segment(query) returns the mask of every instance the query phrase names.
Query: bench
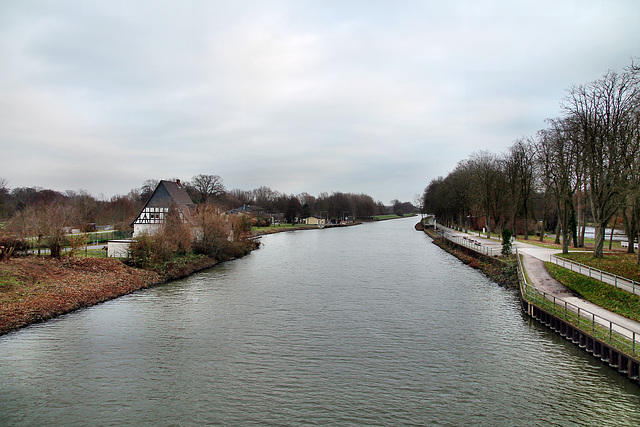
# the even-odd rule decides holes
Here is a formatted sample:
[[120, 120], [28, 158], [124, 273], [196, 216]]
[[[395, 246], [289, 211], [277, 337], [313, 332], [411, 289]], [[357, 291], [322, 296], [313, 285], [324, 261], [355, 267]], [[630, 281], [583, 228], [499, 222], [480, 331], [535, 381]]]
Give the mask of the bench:
[[[621, 246], [624, 248], [628, 248], [629, 246], [629, 242], [627, 241], [621, 241]], [[638, 243], [634, 243], [634, 248], [636, 249], [640, 248], [639, 247]]]

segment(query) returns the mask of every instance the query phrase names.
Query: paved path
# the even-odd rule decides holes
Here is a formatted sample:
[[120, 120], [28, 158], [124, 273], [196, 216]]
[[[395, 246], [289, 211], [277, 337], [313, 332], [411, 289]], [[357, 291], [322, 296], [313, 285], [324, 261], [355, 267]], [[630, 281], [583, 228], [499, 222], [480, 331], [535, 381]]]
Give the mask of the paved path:
[[[532, 285], [539, 291], [544, 293], [550, 297], [566, 301], [568, 305], [596, 315], [596, 322], [608, 328], [612, 321], [613, 329], [631, 338], [635, 331], [640, 341], [640, 323], [625, 318], [602, 308], [577, 296], [567, 288], [551, 276], [543, 263], [549, 261], [551, 256], [561, 252], [561, 250], [545, 248], [517, 240], [513, 245], [523, 257], [523, 266]], [[496, 238], [489, 239], [479, 236], [475, 233], [467, 233], [440, 226], [437, 227], [444, 229], [445, 233], [452, 237], [454, 241], [459, 242], [461, 238], [465, 245], [481, 253], [492, 252], [495, 256], [501, 252], [501, 242]]]

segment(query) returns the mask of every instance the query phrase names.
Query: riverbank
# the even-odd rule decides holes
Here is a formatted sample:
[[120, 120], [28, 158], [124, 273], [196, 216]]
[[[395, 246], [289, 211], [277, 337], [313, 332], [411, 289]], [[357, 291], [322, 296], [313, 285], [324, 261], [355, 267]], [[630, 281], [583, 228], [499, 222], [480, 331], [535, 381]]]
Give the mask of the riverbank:
[[[212, 267], [222, 261], [204, 256], [183, 257], [165, 264], [160, 271], [148, 270], [125, 265], [122, 261], [111, 258], [78, 258], [66, 256], [59, 258], [29, 256], [12, 258], [0, 263], [0, 335], [34, 323], [38, 323], [146, 288], [170, 281], [186, 277], [196, 272]], [[258, 236], [281, 232], [350, 226], [361, 224], [357, 222], [347, 224], [320, 226], [277, 227], [254, 230], [253, 235]], [[260, 244], [256, 242], [250, 250], [257, 249]]]
[[111, 258], [78, 258], [66, 256], [59, 258], [30, 256], [12, 258], [0, 264], [0, 335], [34, 323], [39, 323], [76, 310], [98, 304], [139, 290], [184, 277], [216, 265], [220, 262], [207, 256], [196, 256], [167, 263], [161, 271], [152, 271], [125, 265], [122, 261]]
[[0, 335], [30, 324], [44, 321], [75, 310], [109, 300], [164, 281], [161, 275], [155, 272], [129, 267], [116, 259], [93, 258], [58, 258], [29, 256], [14, 258], [0, 263]]
[[498, 258], [490, 257], [468, 249], [455, 244], [446, 239], [439, 237], [434, 234], [432, 229], [423, 229], [423, 231], [433, 239], [433, 243], [471, 267], [480, 270], [487, 276], [502, 286], [513, 288], [518, 288], [517, 261], [514, 256]]
[[293, 226], [289, 225], [266, 227], [253, 229], [252, 232], [254, 235], [259, 236], [273, 234], [283, 232], [288, 232], [304, 230], [324, 229], [333, 228], [353, 226], [362, 224], [361, 220], [356, 222], [343, 224], [310, 225], [297, 225]]

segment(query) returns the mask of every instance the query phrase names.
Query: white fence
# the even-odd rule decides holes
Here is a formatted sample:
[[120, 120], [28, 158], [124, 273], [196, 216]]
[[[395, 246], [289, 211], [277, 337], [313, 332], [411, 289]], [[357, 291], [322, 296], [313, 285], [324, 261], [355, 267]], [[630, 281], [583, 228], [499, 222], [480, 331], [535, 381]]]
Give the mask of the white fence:
[[640, 283], [634, 281], [630, 279], [626, 278], [607, 272], [582, 264], [574, 262], [570, 260], [552, 255], [550, 261], [562, 267], [605, 283], [627, 291], [640, 296]]

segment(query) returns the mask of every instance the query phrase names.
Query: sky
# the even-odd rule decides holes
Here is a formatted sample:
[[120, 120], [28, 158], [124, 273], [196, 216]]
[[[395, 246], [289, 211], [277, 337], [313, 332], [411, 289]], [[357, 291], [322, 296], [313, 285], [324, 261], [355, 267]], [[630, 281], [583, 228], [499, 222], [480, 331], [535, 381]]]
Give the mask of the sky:
[[392, 199], [413, 202], [433, 178], [446, 175], [459, 162], [480, 149], [503, 154], [517, 139], [532, 136], [547, 125], [544, 120], [561, 116], [561, 102], [571, 86], [595, 81], [609, 70], [621, 70], [640, 56], [640, 2], [636, 0], [428, 0], [254, 1], [242, 0], [142, 1], [0, 0], [0, 176], [10, 188], [37, 186], [57, 190], [84, 190], [104, 200], [140, 187], [146, 179], [189, 179], [198, 174], [220, 175], [227, 189], [251, 190], [263, 185], [287, 194], [334, 192], [366, 193], [387, 205]]

